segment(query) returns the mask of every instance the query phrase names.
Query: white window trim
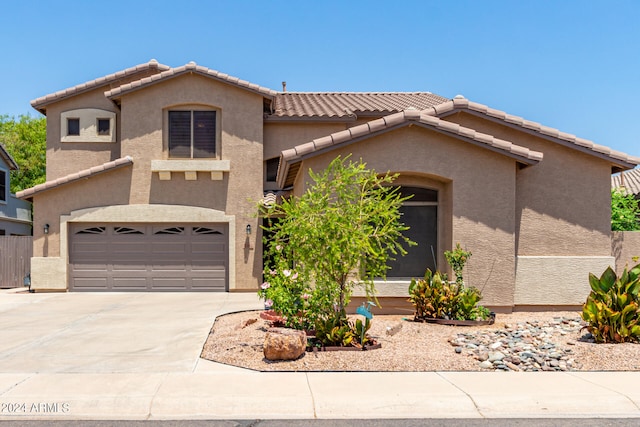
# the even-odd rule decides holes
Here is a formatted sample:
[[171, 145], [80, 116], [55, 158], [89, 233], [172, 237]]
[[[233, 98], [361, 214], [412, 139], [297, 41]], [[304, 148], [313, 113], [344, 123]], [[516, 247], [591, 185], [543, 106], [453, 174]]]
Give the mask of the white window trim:
[[[111, 111], [93, 108], [84, 108], [65, 111], [61, 113], [60, 122], [61, 142], [66, 143], [82, 142], [87, 143], [116, 143], [116, 113]], [[68, 135], [68, 119], [78, 119], [80, 126], [80, 135]], [[98, 135], [98, 120], [110, 120], [109, 135]]]

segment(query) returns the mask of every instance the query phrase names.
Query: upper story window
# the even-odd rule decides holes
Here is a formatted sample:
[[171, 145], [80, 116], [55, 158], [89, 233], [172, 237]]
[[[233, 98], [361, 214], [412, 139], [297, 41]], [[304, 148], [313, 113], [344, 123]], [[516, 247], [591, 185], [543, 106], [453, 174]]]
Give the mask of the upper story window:
[[0, 202], [2, 202], [3, 203], [7, 201], [8, 185], [8, 176], [9, 176], [7, 172], [3, 170], [0, 170]]
[[80, 122], [79, 118], [67, 118], [67, 135], [70, 136], [79, 136], [80, 134]]
[[109, 136], [111, 133], [111, 120], [107, 118], [98, 118], [97, 121], [97, 134], [100, 136]]
[[169, 158], [216, 158], [216, 111], [180, 110], [180, 111], [168, 111], [168, 144]]
[[115, 142], [116, 113], [106, 110], [91, 108], [85, 108], [66, 111], [61, 114], [61, 142]]

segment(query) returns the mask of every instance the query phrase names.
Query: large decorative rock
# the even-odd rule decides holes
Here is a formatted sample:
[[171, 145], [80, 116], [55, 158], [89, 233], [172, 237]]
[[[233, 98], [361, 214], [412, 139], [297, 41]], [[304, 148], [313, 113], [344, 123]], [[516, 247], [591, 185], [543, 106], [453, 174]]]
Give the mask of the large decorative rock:
[[303, 331], [285, 328], [270, 328], [266, 334], [263, 348], [263, 352], [266, 359], [271, 360], [295, 360], [305, 353], [307, 341], [305, 332]]

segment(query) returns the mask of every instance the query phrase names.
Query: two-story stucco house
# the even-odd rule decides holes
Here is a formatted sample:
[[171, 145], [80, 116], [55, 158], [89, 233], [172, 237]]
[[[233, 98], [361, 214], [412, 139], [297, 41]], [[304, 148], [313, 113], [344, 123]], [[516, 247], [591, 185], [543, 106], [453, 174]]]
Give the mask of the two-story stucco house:
[[446, 269], [443, 252], [459, 242], [473, 254], [466, 269], [465, 281], [483, 290], [485, 304], [509, 310], [527, 306], [580, 304], [588, 292], [587, 274], [612, 264], [610, 232], [610, 174], [635, 167], [639, 159], [460, 97], [449, 99], [426, 92], [404, 93], [303, 93], [274, 91], [192, 63], [174, 69], [152, 61], [32, 101], [33, 107], [47, 116], [47, 182], [19, 193], [20, 198], [32, 200], [35, 207], [32, 288], [36, 290], [103, 291], [236, 291], [255, 290], [262, 279], [262, 234], [255, 204], [262, 199], [302, 193], [309, 180], [308, 170], [322, 170], [335, 156], [352, 154], [379, 172], [398, 172], [402, 192], [415, 195], [403, 208], [405, 223], [411, 227], [409, 235], [419, 245], [391, 266], [388, 281], [379, 285], [380, 295], [405, 298], [409, 278], [423, 275], [426, 267]]
[[31, 204], [18, 198], [10, 192], [10, 171], [19, 169], [17, 163], [6, 150], [4, 146], [0, 143], [0, 236], [27, 236], [31, 235]]

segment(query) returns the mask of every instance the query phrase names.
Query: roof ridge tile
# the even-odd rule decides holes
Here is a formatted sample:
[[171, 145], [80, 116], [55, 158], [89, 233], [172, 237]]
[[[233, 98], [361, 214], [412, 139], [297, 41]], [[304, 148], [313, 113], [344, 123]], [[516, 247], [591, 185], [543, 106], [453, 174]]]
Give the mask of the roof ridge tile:
[[80, 84], [72, 87], [63, 89], [58, 91], [32, 100], [31, 104], [33, 108], [39, 109], [52, 102], [60, 100], [72, 95], [80, 93], [90, 89], [98, 87], [121, 78], [135, 74], [144, 70], [157, 69], [161, 71], [170, 69], [167, 65], [160, 64], [155, 60], [150, 60], [149, 62], [141, 64], [100, 77]]

